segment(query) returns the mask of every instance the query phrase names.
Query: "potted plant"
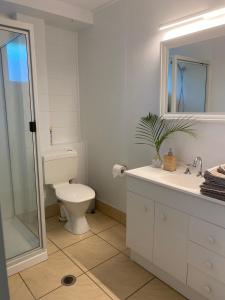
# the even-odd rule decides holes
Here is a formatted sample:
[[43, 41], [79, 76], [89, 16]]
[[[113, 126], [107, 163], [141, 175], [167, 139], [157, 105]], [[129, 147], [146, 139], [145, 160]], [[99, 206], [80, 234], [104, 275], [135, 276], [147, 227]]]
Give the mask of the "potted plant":
[[152, 166], [158, 168], [162, 166], [162, 160], [160, 154], [160, 149], [164, 141], [168, 139], [172, 134], [179, 132], [187, 134], [191, 136], [196, 136], [193, 128], [194, 122], [193, 118], [183, 117], [179, 117], [175, 119], [166, 119], [161, 116], [156, 115], [151, 113], [149, 113], [146, 117], [142, 117], [137, 127], [136, 134], [136, 138], [141, 141], [136, 144], [143, 144], [151, 146], [155, 149], [155, 155], [152, 161]]

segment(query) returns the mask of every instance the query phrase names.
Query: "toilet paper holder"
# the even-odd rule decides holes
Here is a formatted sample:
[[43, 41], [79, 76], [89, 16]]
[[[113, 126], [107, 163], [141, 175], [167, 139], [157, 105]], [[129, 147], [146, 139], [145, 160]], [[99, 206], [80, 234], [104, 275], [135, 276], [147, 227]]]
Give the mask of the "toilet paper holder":
[[122, 177], [126, 174], [125, 173], [127, 170], [128, 169], [126, 165], [120, 164], [116, 164], [113, 166], [112, 173], [114, 178], [119, 177], [117, 176]]

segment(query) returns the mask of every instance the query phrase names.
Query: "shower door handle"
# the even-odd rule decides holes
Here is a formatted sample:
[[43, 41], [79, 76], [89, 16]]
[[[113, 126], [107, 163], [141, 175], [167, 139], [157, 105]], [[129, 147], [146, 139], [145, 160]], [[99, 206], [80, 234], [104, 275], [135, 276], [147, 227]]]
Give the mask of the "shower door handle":
[[36, 132], [36, 122], [35, 121], [31, 121], [29, 122], [29, 126], [30, 132], [34, 133], [32, 132]]

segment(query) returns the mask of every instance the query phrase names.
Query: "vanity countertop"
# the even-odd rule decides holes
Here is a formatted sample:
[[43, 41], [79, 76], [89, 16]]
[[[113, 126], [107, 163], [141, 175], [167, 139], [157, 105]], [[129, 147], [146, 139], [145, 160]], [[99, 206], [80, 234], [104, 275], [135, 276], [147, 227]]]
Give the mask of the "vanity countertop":
[[205, 196], [200, 193], [200, 186], [204, 181], [204, 177], [197, 177], [195, 171], [191, 174], [184, 174], [185, 169], [185, 165], [180, 164], [175, 172], [169, 172], [159, 168], [154, 168], [150, 166], [147, 166], [126, 171], [126, 174], [129, 176], [153, 183], [162, 186], [188, 194], [196, 196], [208, 201], [215, 203], [219, 205], [225, 206], [225, 202], [220, 200]]

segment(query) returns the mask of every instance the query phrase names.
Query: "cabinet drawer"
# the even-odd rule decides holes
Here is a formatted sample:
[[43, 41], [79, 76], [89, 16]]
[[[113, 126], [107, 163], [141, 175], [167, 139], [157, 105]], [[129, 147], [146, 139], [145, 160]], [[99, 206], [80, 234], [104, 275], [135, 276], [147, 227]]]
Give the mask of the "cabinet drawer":
[[225, 256], [225, 229], [201, 220], [196, 218], [191, 217], [189, 232], [191, 240], [207, 248], [208, 249], [212, 250], [221, 255]]
[[198, 293], [211, 300], [224, 300], [225, 298], [225, 286], [223, 283], [216, 280], [212, 277], [209, 275], [203, 273], [197, 269], [190, 265], [188, 265], [188, 286], [197, 291]]
[[148, 260], [152, 262], [153, 250], [154, 223], [154, 201], [133, 193], [128, 192], [127, 195], [127, 246]]
[[202, 271], [212, 276], [216, 279], [224, 282], [225, 284], [225, 258], [210, 251], [194, 243], [190, 242], [189, 241], [188, 254], [188, 262]]

